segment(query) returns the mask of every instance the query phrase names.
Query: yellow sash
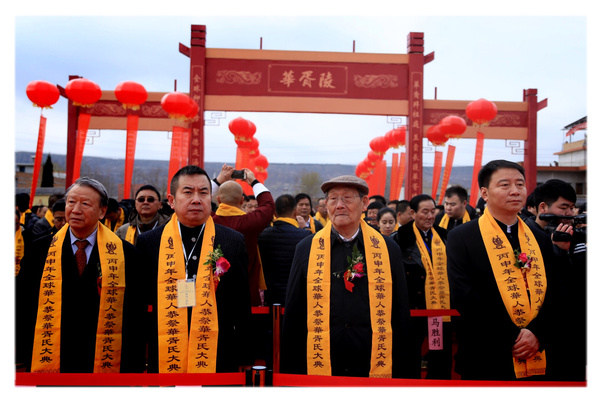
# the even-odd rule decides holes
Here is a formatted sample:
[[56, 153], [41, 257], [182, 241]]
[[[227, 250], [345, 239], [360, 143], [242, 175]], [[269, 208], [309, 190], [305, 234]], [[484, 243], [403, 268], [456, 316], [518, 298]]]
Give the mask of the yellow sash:
[[[100, 307], [98, 319], [94, 368], [94, 373], [116, 373], [120, 372], [122, 337], [123, 306], [125, 287], [125, 260], [122, 242], [114, 233], [99, 223], [97, 234], [97, 240], [102, 276], [102, 285], [100, 295]], [[41, 281], [32, 360], [32, 372], [60, 372], [61, 321], [62, 313], [62, 246], [69, 227], [67, 223], [54, 236], [49, 248]]]
[[20, 269], [20, 263], [22, 258], [24, 254], [24, 240], [22, 234], [22, 230], [20, 226], [15, 233], [15, 276], [18, 276]]
[[137, 229], [135, 226], [130, 225], [127, 230], [125, 240], [130, 243], [133, 244], [135, 244], [135, 236]]
[[[439, 235], [432, 227], [432, 257], [430, 258], [427, 247], [416, 225], [413, 222], [413, 228], [420, 253], [423, 266], [426, 272], [425, 292], [427, 309], [450, 309], [450, 301], [449, 284], [447, 270], [446, 247]], [[443, 322], [450, 322], [450, 316], [443, 316]]]
[[26, 214], [31, 213], [31, 211], [32, 210], [28, 209], [27, 210], [22, 213], [21, 212], [20, 220], [20, 224], [22, 225], [26, 224], [25, 223]]
[[276, 217], [275, 221], [282, 221], [290, 224], [298, 228], [299, 228], [299, 225], [296, 219], [292, 218], [281, 217], [277, 218]]
[[48, 222], [51, 228], [54, 227], [53, 218], [53, 214], [51, 210], [47, 210], [44, 217]]
[[[518, 217], [518, 235], [521, 252], [531, 256], [531, 270], [527, 272], [527, 283], [522, 272], [515, 264], [515, 256], [511, 245], [501, 228], [486, 208], [482, 217], [479, 218], [479, 224], [482, 236], [499, 291], [506, 309], [515, 325], [521, 329], [526, 327], [537, 315], [544, 301], [546, 290], [546, 278], [543, 258], [538, 244], [531, 230], [522, 220]], [[516, 378], [545, 374], [546, 364], [545, 352], [540, 352], [526, 360], [513, 358]], [[526, 285], [531, 289], [528, 294]]]
[[192, 308], [191, 329], [188, 329], [188, 308], [177, 308], [177, 280], [186, 280], [186, 268], [182, 243], [176, 213], [165, 226], [161, 239], [159, 254], [158, 279], [158, 315], [159, 373], [215, 373], [218, 338], [218, 318], [212, 266], [205, 264], [214, 248], [215, 230], [213, 219], [209, 217], [205, 225], [195, 287], [196, 305]]
[[[449, 221], [449, 219], [448, 215], [444, 213], [444, 214], [438, 226], [443, 227], [441, 228], [447, 229]], [[463, 216], [462, 221], [463, 224], [470, 221], [470, 217], [468, 212], [466, 210]]]
[[111, 221], [105, 218], [103, 223], [105, 223], [103, 224], [112, 230], [110, 231], [116, 232], [124, 223], [125, 217], [125, 213], [123, 209], [119, 207], [120, 212], [120, 216], [115, 224], [114, 228], [111, 228]]
[[316, 231], [315, 223], [314, 222], [314, 218], [309, 216], [309, 221], [310, 231], [313, 233], [317, 232]]
[[315, 215], [315, 219], [316, 219], [324, 225], [322, 226], [325, 226], [329, 219], [327, 215], [327, 217], [325, 217], [319, 212], [318, 211]]
[[227, 217], [230, 216], [239, 216], [244, 215], [247, 213], [237, 207], [231, 206], [227, 204], [223, 203], [220, 203], [218, 208], [215, 213], [216, 215], [221, 216]]
[[[389, 255], [385, 241], [381, 234], [369, 226], [361, 219], [361, 229], [365, 245], [366, 277], [357, 279], [367, 279], [369, 296], [372, 333], [371, 366], [369, 376], [373, 377], [392, 378], [392, 337], [391, 320], [392, 298], [392, 282]], [[330, 339], [330, 323], [331, 259], [331, 221], [323, 229], [316, 233], [312, 240], [307, 273], [307, 326], [308, 330], [307, 345], [307, 370], [309, 375], [331, 375]]]

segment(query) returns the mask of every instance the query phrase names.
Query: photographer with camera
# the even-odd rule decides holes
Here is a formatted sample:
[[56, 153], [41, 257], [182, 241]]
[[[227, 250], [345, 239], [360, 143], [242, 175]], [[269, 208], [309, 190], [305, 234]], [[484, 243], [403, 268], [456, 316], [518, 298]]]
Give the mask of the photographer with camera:
[[[561, 314], [565, 317], [557, 325], [556, 337], [558, 353], [554, 355], [562, 361], [558, 363], [561, 369], [554, 371], [556, 380], [573, 380], [580, 381], [585, 380], [586, 374], [586, 257], [587, 249], [585, 228], [577, 227], [585, 222], [585, 215], [574, 216], [574, 209], [577, 199], [576, 192], [570, 184], [558, 179], [551, 179], [536, 188], [534, 198], [537, 214], [535, 221], [531, 220], [525, 221], [530, 227], [540, 229], [551, 236], [555, 253], [564, 269], [559, 289]], [[568, 344], [564, 342], [565, 338], [569, 338]]]

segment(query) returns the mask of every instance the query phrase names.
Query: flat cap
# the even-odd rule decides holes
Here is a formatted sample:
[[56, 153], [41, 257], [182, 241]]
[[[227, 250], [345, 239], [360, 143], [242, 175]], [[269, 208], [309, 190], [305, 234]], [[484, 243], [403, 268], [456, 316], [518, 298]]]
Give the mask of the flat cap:
[[325, 182], [321, 186], [321, 190], [326, 193], [335, 186], [350, 186], [355, 188], [364, 194], [368, 194], [369, 188], [365, 180], [353, 175], [343, 175], [331, 179]]

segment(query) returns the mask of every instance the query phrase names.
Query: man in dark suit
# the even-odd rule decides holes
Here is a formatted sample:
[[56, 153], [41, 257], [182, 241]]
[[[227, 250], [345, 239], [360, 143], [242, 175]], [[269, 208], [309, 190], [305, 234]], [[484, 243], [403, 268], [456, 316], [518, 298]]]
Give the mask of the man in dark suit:
[[211, 182], [206, 172], [197, 166], [189, 165], [179, 170], [172, 178], [168, 200], [175, 213], [167, 224], [140, 235], [136, 244], [144, 267], [146, 297], [151, 310], [147, 325], [148, 343], [148, 372], [237, 372], [240, 367], [251, 363], [248, 357], [248, 323], [251, 312], [247, 270], [248, 259], [242, 234], [231, 229], [214, 223], [211, 216]]
[[555, 277], [556, 267], [550, 239], [539, 231], [529, 229], [517, 215], [524, 205], [527, 198], [523, 166], [502, 159], [488, 162], [481, 170], [478, 177], [481, 195], [487, 205], [484, 214], [477, 220], [460, 225], [449, 233], [447, 242], [448, 270], [452, 303], [461, 315], [458, 331], [458, 347], [456, 369], [463, 379], [505, 380], [526, 379], [545, 379], [546, 369], [553, 364], [551, 343], [552, 325], [557, 318], [555, 298], [557, 289]]
[[27, 371], [38, 372], [73, 372], [80, 373], [103, 372], [143, 372], [145, 366], [144, 345], [141, 336], [141, 324], [144, 307], [140, 291], [141, 277], [138, 269], [136, 249], [131, 245], [123, 241], [99, 223], [107, 208], [108, 193], [101, 182], [82, 176], [67, 190], [65, 211], [67, 223], [54, 236], [48, 235], [33, 242], [33, 247], [23, 258], [17, 284], [17, 354], [25, 362]]

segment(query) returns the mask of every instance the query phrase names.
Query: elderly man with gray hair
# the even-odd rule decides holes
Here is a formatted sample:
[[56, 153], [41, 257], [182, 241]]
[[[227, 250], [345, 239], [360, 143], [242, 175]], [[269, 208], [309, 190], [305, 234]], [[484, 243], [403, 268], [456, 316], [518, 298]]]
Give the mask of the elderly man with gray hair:
[[394, 241], [373, 229], [361, 217], [369, 202], [367, 195], [369, 190], [365, 180], [348, 175], [334, 178], [322, 184], [330, 220], [322, 230], [304, 239], [297, 245], [288, 283], [282, 333], [281, 371], [285, 373], [334, 376], [420, 378], [419, 349], [410, 346], [410, 315], [405, 273], [400, 249]]
[[140, 330], [144, 311], [140, 288], [141, 276], [137, 262], [137, 253], [134, 246], [122, 240], [98, 221], [105, 216], [109, 197], [104, 186], [96, 180], [83, 176], [67, 189], [65, 211], [67, 223], [53, 236], [49, 235], [33, 242], [32, 250], [24, 256], [17, 284], [17, 314], [21, 315], [17, 328], [17, 351], [23, 358], [27, 371], [40, 372], [98, 373], [103, 372], [143, 372], [145, 365], [143, 334]]

